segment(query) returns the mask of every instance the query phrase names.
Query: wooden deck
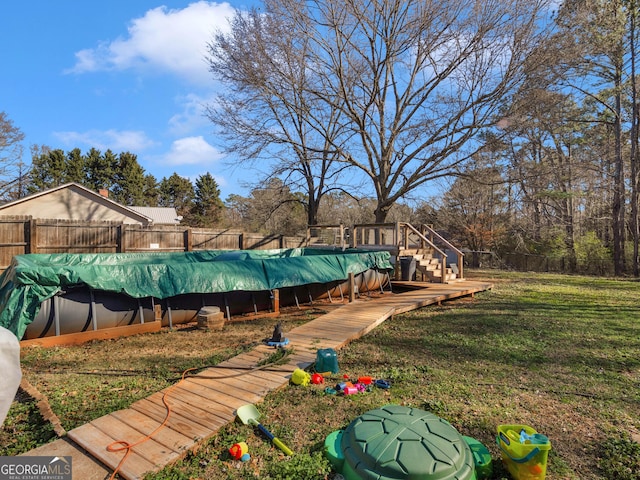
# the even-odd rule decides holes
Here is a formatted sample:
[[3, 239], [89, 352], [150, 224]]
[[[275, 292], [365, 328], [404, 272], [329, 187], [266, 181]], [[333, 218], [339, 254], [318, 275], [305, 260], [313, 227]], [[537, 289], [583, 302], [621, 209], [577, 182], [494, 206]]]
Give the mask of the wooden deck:
[[[119, 468], [119, 475], [129, 480], [140, 479], [147, 473], [160, 470], [183, 457], [200, 443], [216, 434], [220, 428], [235, 419], [235, 410], [241, 405], [260, 402], [268, 393], [287, 385], [294, 369], [307, 367], [315, 362], [317, 348], [339, 348], [364, 335], [393, 315], [490, 289], [490, 282], [461, 281], [451, 284], [422, 284], [426, 287], [400, 293], [386, 293], [377, 299], [350, 303], [285, 333], [293, 352], [283, 365], [247, 372], [274, 351], [273, 347], [261, 346], [186, 378], [175, 385], [134, 403], [127, 409], [113, 412], [68, 432], [68, 437], [31, 451], [24, 455], [71, 455], [73, 459], [73, 477], [94, 480], [107, 479], [123, 460], [125, 451], [108, 451], [107, 446], [119, 441], [126, 441], [135, 445]], [[168, 417], [164, 401], [170, 405], [171, 413]]]

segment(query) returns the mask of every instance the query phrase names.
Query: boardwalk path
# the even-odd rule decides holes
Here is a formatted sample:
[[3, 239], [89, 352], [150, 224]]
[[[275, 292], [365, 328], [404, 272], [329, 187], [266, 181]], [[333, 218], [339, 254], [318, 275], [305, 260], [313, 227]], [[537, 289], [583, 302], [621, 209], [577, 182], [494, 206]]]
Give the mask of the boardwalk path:
[[[492, 288], [489, 282], [461, 281], [449, 285], [429, 284], [424, 288], [398, 294], [386, 294], [375, 300], [349, 303], [290, 331], [286, 334], [293, 352], [287, 359], [287, 363], [274, 368], [246, 373], [273, 352], [273, 347], [260, 346], [187, 378], [171, 389], [167, 397], [172, 409], [168, 422], [149, 439], [134, 447], [118, 472], [127, 480], [142, 479], [146, 473], [160, 470], [183, 457], [200, 443], [213, 436], [221, 427], [234, 420], [236, 408], [244, 404], [259, 402], [270, 392], [287, 384], [294, 369], [308, 367], [315, 361], [317, 349], [324, 348], [337, 349], [367, 333], [394, 315], [455, 298], [469, 295]], [[61, 439], [29, 452], [24, 455], [71, 455], [73, 459], [73, 478], [88, 480], [101, 480], [107, 478], [120, 462], [125, 453], [107, 451], [106, 446], [118, 440], [126, 440], [133, 443], [143, 439], [162, 425], [167, 413], [163, 400], [164, 390], [132, 404], [128, 409], [113, 412], [68, 432], [68, 438]], [[243, 374], [241, 378], [231, 376], [235, 373]]]

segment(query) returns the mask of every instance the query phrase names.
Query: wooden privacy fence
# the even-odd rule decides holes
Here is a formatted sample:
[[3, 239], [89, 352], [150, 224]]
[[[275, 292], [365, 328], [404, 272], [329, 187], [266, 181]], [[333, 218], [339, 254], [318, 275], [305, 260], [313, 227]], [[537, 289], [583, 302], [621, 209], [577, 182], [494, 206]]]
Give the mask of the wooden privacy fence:
[[306, 237], [286, 237], [282, 235], [267, 236], [230, 229], [206, 229], [175, 225], [135, 225], [109, 221], [95, 222], [49, 219], [35, 219], [30, 216], [0, 216], [0, 269], [4, 270], [8, 267], [14, 255], [29, 253], [109, 253], [132, 252], [166, 252], [212, 250], [263, 249], [296, 248], [306, 245]]

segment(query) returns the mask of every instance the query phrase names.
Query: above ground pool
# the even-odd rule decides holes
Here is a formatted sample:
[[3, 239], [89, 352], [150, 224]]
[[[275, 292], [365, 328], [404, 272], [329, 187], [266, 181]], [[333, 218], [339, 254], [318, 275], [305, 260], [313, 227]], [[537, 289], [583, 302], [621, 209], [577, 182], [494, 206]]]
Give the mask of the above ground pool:
[[225, 250], [170, 253], [76, 254], [31, 254], [14, 256], [10, 267], [0, 276], [0, 325], [10, 330], [20, 339], [34, 338], [142, 323], [155, 320], [155, 310], [160, 306], [163, 324], [167, 318], [174, 323], [186, 323], [196, 320], [197, 313], [202, 307], [217, 306], [229, 317], [232, 313], [256, 311], [270, 308], [272, 295], [277, 289], [281, 306], [303, 303], [322, 296], [341, 295], [344, 291], [343, 287], [350, 274], [357, 276], [356, 288], [360, 292], [377, 288], [389, 280], [389, 272], [393, 269], [388, 252], [356, 249], [331, 249], [297, 248], [277, 250]]

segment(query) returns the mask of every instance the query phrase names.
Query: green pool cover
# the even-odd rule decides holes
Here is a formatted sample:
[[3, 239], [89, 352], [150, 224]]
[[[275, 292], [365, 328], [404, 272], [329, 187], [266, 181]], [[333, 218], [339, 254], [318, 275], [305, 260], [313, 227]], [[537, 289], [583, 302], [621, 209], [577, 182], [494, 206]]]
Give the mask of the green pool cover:
[[347, 279], [350, 273], [359, 274], [370, 269], [385, 271], [393, 269], [388, 252], [370, 251], [354, 249], [343, 250], [299, 249], [269, 250], [207, 251], [171, 253], [75, 254], [31, 254], [14, 256], [10, 266], [0, 277], [0, 325], [10, 330], [21, 340], [28, 324], [36, 317], [42, 302], [62, 291], [75, 287], [85, 286], [92, 289], [125, 294], [131, 297], [164, 299], [179, 295], [193, 293], [218, 293], [236, 291], [263, 291], [316, 283], [329, 283]]

